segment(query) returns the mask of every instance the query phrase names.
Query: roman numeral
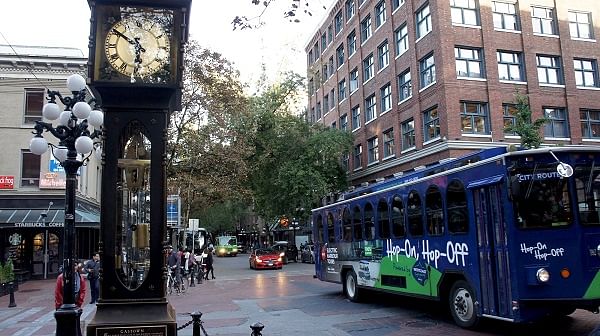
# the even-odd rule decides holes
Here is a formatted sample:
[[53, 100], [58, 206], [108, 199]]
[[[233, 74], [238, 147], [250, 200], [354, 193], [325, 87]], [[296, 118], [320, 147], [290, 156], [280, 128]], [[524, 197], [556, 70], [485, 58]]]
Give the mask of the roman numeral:
[[119, 67], [120, 70], [125, 71], [127, 67], [127, 63], [122, 63]]
[[110, 55], [110, 60], [111, 60], [113, 61], [118, 59], [119, 58], [118, 54], [115, 53]]

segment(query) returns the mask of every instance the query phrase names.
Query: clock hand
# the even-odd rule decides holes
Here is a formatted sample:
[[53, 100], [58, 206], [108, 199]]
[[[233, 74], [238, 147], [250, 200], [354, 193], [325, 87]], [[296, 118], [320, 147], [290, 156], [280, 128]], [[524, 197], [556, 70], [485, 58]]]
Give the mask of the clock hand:
[[133, 40], [119, 31], [113, 28], [112, 31], [116, 34], [123, 38], [131, 44], [136, 44], [136, 41]]

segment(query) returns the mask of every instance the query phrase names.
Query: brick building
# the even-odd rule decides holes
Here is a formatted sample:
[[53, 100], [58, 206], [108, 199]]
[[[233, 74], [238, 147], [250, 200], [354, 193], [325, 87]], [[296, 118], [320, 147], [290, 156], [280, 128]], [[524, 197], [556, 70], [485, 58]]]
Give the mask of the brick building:
[[353, 184], [370, 181], [418, 166], [461, 155], [473, 150], [519, 142], [519, 136], [505, 132], [505, 126], [514, 122], [515, 91], [528, 95], [534, 119], [544, 116], [550, 118], [543, 131], [544, 145], [600, 145], [600, 83], [598, 70], [600, 27], [600, 2], [592, 0], [557, 1], [552, 0], [340, 0], [334, 4], [306, 46], [308, 66], [309, 92], [308, 120], [351, 131], [354, 137], [354, 152], [342, 160], [347, 166]]

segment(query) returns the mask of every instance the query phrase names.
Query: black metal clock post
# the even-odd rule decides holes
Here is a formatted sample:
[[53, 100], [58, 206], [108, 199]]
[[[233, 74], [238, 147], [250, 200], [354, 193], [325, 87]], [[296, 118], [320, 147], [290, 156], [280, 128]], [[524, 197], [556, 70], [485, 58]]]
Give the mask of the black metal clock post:
[[90, 59], [88, 65], [91, 89], [101, 102], [105, 114], [104, 118], [102, 163], [101, 226], [100, 250], [102, 263], [100, 273], [100, 295], [95, 316], [87, 328], [87, 335], [176, 335], [176, 313], [167, 300], [165, 286], [167, 272], [165, 251], [166, 239], [166, 134], [170, 112], [179, 109], [182, 85], [183, 51], [187, 39], [191, 0], [88, 0], [91, 10]]

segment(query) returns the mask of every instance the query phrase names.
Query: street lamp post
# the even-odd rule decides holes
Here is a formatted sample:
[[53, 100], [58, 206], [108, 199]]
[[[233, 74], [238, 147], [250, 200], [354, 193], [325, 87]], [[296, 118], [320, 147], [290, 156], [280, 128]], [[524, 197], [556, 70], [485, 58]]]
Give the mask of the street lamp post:
[[292, 219], [291, 227], [293, 231], [293, 245], [296, 246], [296, 231], [298, 228], [298, 224], [299, 224], [297, 219], [295, 218]]
[[[85, 102], [86, 90], [86, 81], [81, 75], [74, 74], [67, 79], [67, 87], [72, 93], [72, 97], [64, 97], [57, 91], [48, 91], [48, 103], [44, 105], [42, 113], [47, 120], [58, 120], [57, 126], [41, 121], [36, 121], [34, 136], [30, 142], [30, 149], [33, 154], [42, 155], [51, 147], [53, 156], [59, 160], [65, 171], [66, 177], [64, 234], [63, 239], [63, 303], [55, 313], [57, 336], [68, 336], [81, 335], [80, 324], [81, 311], [75, 306], [74, 285], [73, 276], [79, 276], [73, 272], [74, 261], [75, 219], [75, 193], [77, 186], [77, 171], [89, 159], [89, 155], [84, 159], [83, 155], [90, 153], [94, 148], [94, 143], [92, 139], [100, 137], [103, 120], [103, 113], [99, 110], [92, 110], [89, 104]], [[43, 132], [49, 132], [60, 141], [58, 146], [47, 142], [43, 136]], [[66, 108], [61, 112], [56, 101], [57, 97]], [[91, 124], [95, 129], [91, 134], [88, 128]], [[82, 160], [78, 160], [80, 153]]]

